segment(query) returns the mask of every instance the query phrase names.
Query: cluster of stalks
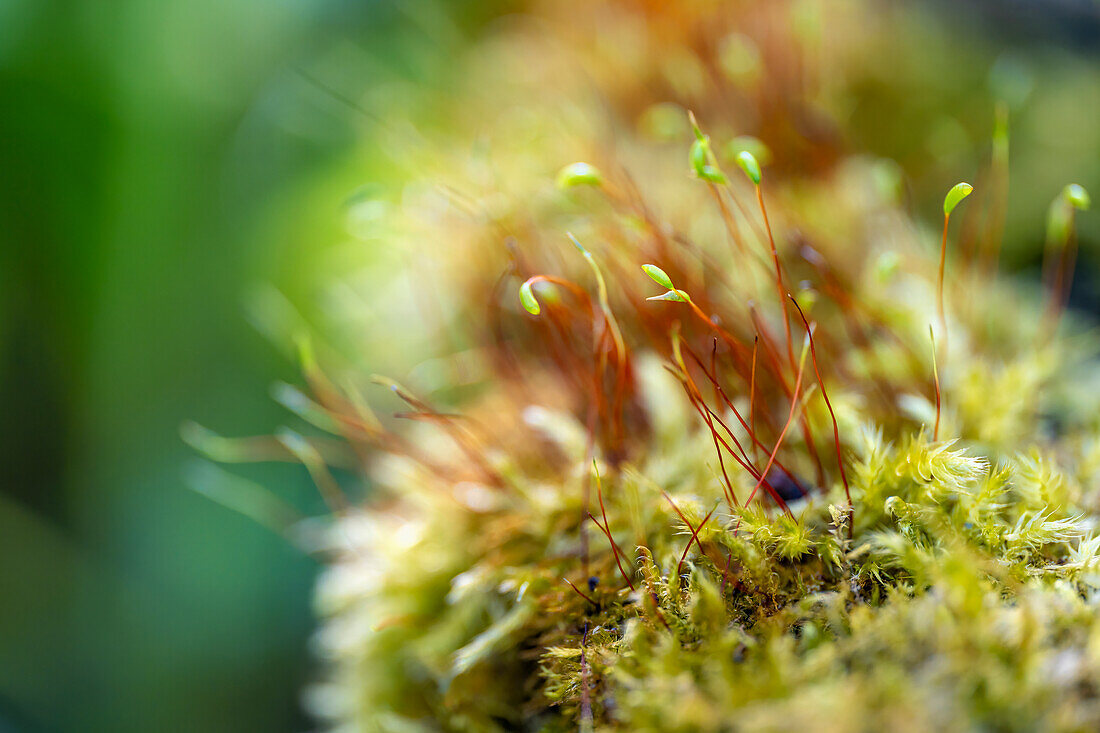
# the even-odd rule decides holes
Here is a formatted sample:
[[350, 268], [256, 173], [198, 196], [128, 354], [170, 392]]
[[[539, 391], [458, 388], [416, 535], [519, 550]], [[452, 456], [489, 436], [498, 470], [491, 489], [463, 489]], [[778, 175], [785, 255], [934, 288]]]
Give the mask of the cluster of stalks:
[[[770, 269], [783, 337], [777, 340], [751, 298], [745, 303], [744, 336], [722, 324], [735, 321], [707, 314], [713, 303], [694, 297], [657, 264], [638, 263], [643, 271], [667, 292], [645, 300], [682, 304], [702, 329], [689, 336], [676, 316], [640, 307], [630, 319], [648, 339], [646, 346], [669, 357], [666, 368], [680, 382], [689, 403], [709, 433], [715, 452], [722, 496], [730, 513], [748, 507], [762, 490], [780, 512], [793, 517], [790, 501], [828, 492], [826, 473], [805, 407], [811, 396], [804, 386], [807, 357], [829, 418], [836, 473], [844, 490], [849, 538], [856, 522], [840, 429], [818, 350], [819, 328], [785, 284], [790, 281], [768, 216], [760, 164], [750, 152], [742, 151], [735, 159], [753, 188], [760, 221], [753, 218], [718, 162], [692, 114], [691, 121], [696, 137], [689, 156], [694, 175], [708, 186], [738, 259]], [[585, 464], [602, 457], [613, 469], [631, 454], [630, 437], [645, 433], [635, 408], [634, 357], [612, 308], [605, 276], [593, 254], [570, 233], [568, 236], [593, 276], [595, 295], [579, 283], [560, 276], [541, 273], [529, 276], [518, 289], [521, 305], [544, 324], [549, 357], [582, 406], [586, 433]], [[324, 376], [310, 352], [303, 351], [303, 366], [316, 402], [298, 394], [297, 411], [305, 400], [310, 421], [332, 425], [363, 458], [370, 445], [413, 458], [437, 475], [454, 477], [454, 467], [440, 465], [398, 433], [386, 430], [357, 394], [345, 395]], [[442, 412], [395, 382], [374, 378], [410, 407], [394, 417], [436, 424], [457, 444], [479, 481], [501, 490], [507, 483], [489, 459], [490, 433], [461, 415]], [[1073, 212], [1088, 208], [1088, 196], [1080, 186], [1070, 185], [1052, 205], [1044, 279], [1049, 289], [1047, 323], [1053, 325], [1064, 306], [1074, 258]], [[557, 180], [560, 187], [590, 186], [602, 190], [616, 207], [645, 221], [654, 242], [654, 252], [676, 261], [675, 248], [688, 249], [689, 243], [654, 219], [635, 188], [611, 184], [595, 166], [578, 162], [563, 169]], [[305, 463], [335, 514], [342, 514], [348, 506], [314, 444], [297, 435], [281, 434], [273, 447], [237, 444], [231, 460], [268, 460], [285, 450], [287, 459]], [[821, 279], [816, 289], [829, 296], [856, 336], [883, 329], [883, 317], [855, 309], [855, 299], [818, 251], [804, 245], [802, 255]], [[633, 590], [628, 557], [615, 541], [608, 525], [598, 473], [596, 487], [603, 522], [591, 512], [591, 475], [582, 480], [581, 538], [583, 574], [589, 574], [589, 544], [584, 524], [590, 520], [608, 540], [623, 581]], [[948, 341], [944, 294], [950, 213], [973, 188], [960, 182], [946, 196], [936, 294], [942, 349]], [[784, 443], [793, 425], [798, 425], [816, 482], [807, 482], [798, 468], [782, 457]], [[929, 326], [935, 411], [933, 440], [939, 440], [942, 404], [939, 362], [933, 328]], [[750, 475], [753, 488], [739, 500], [729, 462]], [[691, 533], [680, 566], [713, 510], [696, 527], [668, 500]], [[792, 309], [804, 333], [800, 354], [796, 357], [791, 320]], [[753, 252], [744, 241], [743, 228], [754, 231], [762, 249]], [[502, 353], [501, 370], [515, 374], [515, 356]], [[727, 379], [739, 381], [744, 401], [739, 408]], [[192, 442], [211, 453], [211, 440], [201, 440], [191, 433]], [[508, 271], [520, 271], [524, 262], [517, 256]], [[681, 265], [672, 269], [679, 280], [687, 270]], [[696, 374], [714, 397], [709, 403]], [[496, 338], [501, 353], [509, 348], [502, 338]], [[779, 401], [787, 404], [777, 415], [772, 409]], [[738, 227], [733, 210], [741, 215], [744, 227]], [[737, 284], [725, 281], [727, 288], [737, 293]]]
[[[644, 299], [681, 305], [698, 328], [682, 323], [672, 309], [644, 308], [629, 276], [616, 277], [628, 303], [639, 303], [628, 319], [630, 333], [643, 339], [632, 346], [612, 309], [607, 278], [592, 252], [572, 235], [567, 235], [590, 273], [595, 292], [561, 275], [529, 274], [518, 289], [521, 306], [541, 324], [548, 357], [573, 396], [586, 430], [585, 465], [597, 466], [600, 458], [614, 470], [642, 446], [646, 428], [637, 403], [633, 349], [644, 348], [667, 355], [666, 368], [680, 384], [691, 407], [709, 433], [717, 464], [716, 479], [731, 517], [749, 506], [761, 491], [781, 513], [793, 518], [791, 502], [829, 493], [829, 475], [817, 451], [818, 439], [806, 410], [812, 390], [805, 387], [808, 360], [829, 419], [836, 474], [843, 489], [849, 539], [857, 522], [839, 422], [828, 389], [829, 366], [819, 353], [820, 328], [786, 284], [792, 280], [767, 213], [761, 167], [752, 153], [743, 150], [735, 158], [755, 194], [758, 218], [753, 216], [710, 148], [693, 114], [690, 119], [695, 136], [688, 158], [694, 175], [707, 186], [717, 207], [737, 261], [769, 271], [782, 338], [776, 336], [745, 286], [745, 272], [737, 283], [719, 270], [706, 273], [727, 291], [746, 294], [741, 319], [717, 316], [707, 286], [677, 284], [690, 281], [683, 255], [706, 254], [656, 219], [629, 180], [613, 185], [595, 166], [579, 162], [562, 169], [557, 181], [562, 188], [593, 187], [603, 192], [618, 211], [643, 221], [655, 255], [675, 278], [659, 265], [635, 262], [665, 293]], [[333, 386], [306, 349], [302, 364], [315, 399], [298, 394], [292, 407], [311, 422], [341, 434], [364, 461], [371, 445], [412, 459], [449, 482], [466, 475], [500, 491], [509, 483], [491, 461], [492, 431], [461, 415], [443, 412], [391, 380], [376, 378], [411, 409], [394, 414], [397, 418], [434, 424], [444, 431], [467, 459], [464, 469], [441, 464], [398, 433], [386, 430], [357, 393]], [[1048, 331], [1064, 307], [1074, 256], [1073, 213], [1088, 207], [1088, 196], [1080, 186], [1069, 185], [1051, 207], [1044, 281], [1049, 285]], [[812, 287], [803, 279], [801, 292], [827, 295], [858, 346], [877, 336], [891, 336], [884, 317], [858, 301], [819, 251], [804, 242], [800, 253], [818, 282]], [[348, 508], [316, 442], [284, 432], [273, 444], [219, 450], [228, 460], [268, 460], [274, 456], [304, 462], [336, 515]], [[591, 521], [607, 540], [624, 584], [634, 590], [630, 558], [614, 539], [604, 505], [603, 485], [597, 472], [583, 472], [579, 529], [583, 574], [589, 576], [590, 555], [586, 524]], [[960, 182], [946, 196], [935, 302], [944, 351], [948, 340], [944, 296], [950, 215], [973, 188]], [[502, 377], [523, 380], [501, 322], [503, 311], [494, 303], [491, 326]], [[930, 324], [932, 385], [935, 403], [934, 441], [939, 441], [942, 401], [935, 333]], [[664, 495], [690, 534], [678, 565], [679, 570], [717, 506], [696, 526]], [[745, 471], [753, 484], [746, 496], [739, 497], [733, 470]], [[528, 267], [513, 244], [513, 260], [500, 282]], [[790, 432], [797, 425], [804, 449], [783, 451]], [[796, 356], [792, 314], [803, 329], [802, 349]], [[211, 441], [191, 432], [191, 440], [212, 453]], [[591, 507], [593, 475], [600, 516]], [[759, 249], [746, 242], [746, 230], [755, 236]], [[804, 477], [807, 468], [814, 472], [813, 483]]]
[[[837, 472], [844, 489], [849, 537], [854, 525], [854, 513], [839, 424], [828, 393], [814, 334], [818, 328], [786, 286], [785, 270], [765, 203], [760, 164], [750, 152], [742, 151], [736, 160], [753, 187], [761, 223], [752, 219], [709, 147], [709, 143], [692, 114], [691, 121], [696, 137], [689, 155], [694, 174], [710, 188], [738, 259], [770, 263], [783, 336], [779, 344], [750, 300], [746, 307], [752, 339], [738, 337], [707, 312], [658, 265], [639, 263], [643, 271], [667, 292], [646, 299], [683, 304], [709, 337], [709, 364], [690, 346], [678, 319], [668, 323], [649, 311], [638, 312], [648, 334], [671, 334], [670, 347], [655, 346], [671, 356], [667, 369], [679, 380], [690, 404], [710, 434], [715, 451], [723, 497], [731, 513], [750, 504], [761, 489], [783, 513], [791, 516], [790, 500], [809, 496], [813, 490], [779, 455], [793, 424], [799, 425], [822, 492], [826, 477], [804, 407], [806, 397], [803, 387], [808, 354], [830, 420]], [[603, 445], [609, 456], [622, 457], [624, 395], [628, 394], [629, 355], [607, 303], [606, 284], [589, 251], [578, 245], [596, 275], [600, 305], [597, 309], [580, 285], [544, 273], [531, 276], [520, 287], [520, 303], [535, 317], [543, 313], [533, 288], [544, 282], [562, 286], [580, 305], [579, 313], [555, 305], [547, 314], [551, 330], [562, 334], [572, 320], [591, 330], [594, 347], [587, 378], [591, 396], [588, 411], [588, 462], [597, 441], [598, 425], [605, 422], [609, 427], [601, 433], [612, 441]], [[604, 190], [616, 205], [648, 222], [660, 252], [671, 252], [660, 227], [649, 218], [644, 202], [625, 196], [588, 163], [568, 165], [557, 178], [562, 187], [593, 186]], [[736, 207], [750, 227], [763, 230], [762, 250], [751, 255], [733, 216]], [[626, 560], [607, 527], [590, 514], [586, 491], [582, 516], [593, 521], [608, 540], [625, 583], [634, 588], [622, 565]], [[956, 199], [945, 210], [944, 250], [940, 268], [940, 309], [942, 322], [942, 285], [946, 255], [946, 223], [955, 203], [969, 192], [968, 184], [959, 184], [948, 197]], [[749, 474], [754, 484], [748, 495], [739, 501], [727, 460]], [[788, 405], [785, 416], [778, 418], [760, 404], [774, 403], [773, 395], [758, 394], [763, 384], [778, 392]], [[747, 397], [747, 413], [737, 405], [724, 381], [723, 371], [739, 380]], [[800, 357], [795, 356], [790, 315], [793, 307], [805, 333]], [[713, 509], [696, 527], [667, 499], [691, 533], [680, 566], [702, 526], [712, 517]], [[833, 277], [826, 283], [843, 309], [853, 301]], [[713, 392], [714, 406], [710, 405], [693, 373], [699, 373]], [[758, 422], [758, 411], [774, 438], [768, 444]], [[937, 433], [939, 424], [939, 379], [936, 371]], [[563, 376], [585, 373], [563, 364]], [[732, 415], [741, 431], [731, 428], [722, 415]], [[612, 400], [605, 399], [605, 385], [610, 378]], [[827, 273], [821, 256], [815, 253], [815, 264]]]
[[[734, 321], [710, 315], [693, 296], [658, 265], [638, 263], [643, 271], [667, 292], [646, 300], [683, 304], [703, 330], [694, 340], [709, 340], [709, 360], [705, 362], [684, 332], [680, 321], [662, 319], [646, 309], [636, 314], [653, 347], [671, 357], [666, 368], [680, 382], [691, 406], [709, 432], [715, 453], [723, 498], [731, 514], [750, 505], [761, 489], [781, 512], [792, 517], [790, 502], [816, 492], [780, 455], [791, 426], [800, 426], [806, 451], [816, 475], [816, 491], [827, 493], [827, 476], [816, 449], [816, 439], [804, 408], [809, 396], [804, 388], [807, 353], [830, 421], [837, 474], [844, 490], [849, 539], [856, 522], [839, 423], [829, 396], [815, 337], [818, 328], [786, 286], [789, 280], [765, 205], [761, 166], [751, 152], [741, 151], [735, 160], [753, 187], [760, 222], [751, 217], [709, 146], [693, 114], [689, 117], [696, 137], [688, 157], [695, 176], [706, 184], [716, 203], [736, 258], [747, 263], [770, 263], [783, 338], [777, 341], [750, 299], [746, 304], [748, 334], [740, 337], [723, 324]], [[520, 288], [520, 301], [532, 316], [542, 313], [532, 288], [544, 281], [567, 289], [581, 306], [577, 315], [559, 306], [550, 310], [550, 328], [563, 333], [571, 319], [592, 330], [594, 347], [587, 380], [590, 389], [588, 462], [598, 442], [613, 466], [625, 455], [623, 410], [629, 398], [630, 356], [608, 304], [606, 283], [590, 252], [577, 243], [597, 277], [599, 308], [578, 284], [544, 274], [532, 275]], [[1087, 193], [1072, 184], [1052, 206], [1045, 277], [1049, 289], [1048, 332], [1064, 306], [1073, 260], [1072, 212], [1088, 207]], [[629, 195], [610, 183], [593, 165], [578, 163], [565, 167], [557, 179], [562, 187], [591, 186], [603, 190], [616, 207], [647, 222], [657, 251], [674, 258], [668, 237], [636, 193]], [[856, 334], [883, 329], [884, 319], [872, 312], [856, 312], [854, 299], [818, 251], [805, 246], [804, 258], [822, 278], [819, 288], [828, 294]], [[974, 190], [968, 183], [958, 183], [945, 195], [936, 298], [942, 348], [946, 354], [948, 326], [944, 302], [950, 217], [956, 206]], [[929, 325], [935, 417], [931, 438], [939, 441], [942, 406], [940, 366], [934, 329]], [[623, 580], [633, 589], [633, 582], [623, 567], [630, 562], [612, 537], [604, 512], [602, 525], [589, 511], [587, 488], [581, 513], [606, 535]], [[727, 465], [730, 461], [750, 476], [754, 485], [746, 497], [739, 499]], [[677, 570], [714, 509], [696, 526], [692, 524], [666, 494], [666, 499], [691, 533]], [[796, 358], [791, 323], [792, 307], [805, 333], [800, 355]], [[739, 381], [748, 407], [740, 410], [726, 381], [729, 375]], [[743, 228], [753, 229], [763, 249], [753, 252], [744, 241]], [[777, 396], [788, 406], [778, 417], [764, 406], [776, 404]], [[695, 375], [699, 373], [713, 394], [713, 405], [709, 403]], [[733, 417], [740, 429], [732, 428], [722, 414]], [[746, 227], [738, 227], [733, 210], [742, 216]], [[671, 336], [667, 346], [660, 345], [659, 335]], [[562, 375], [582, 373], [566, 366]], [[684, 244], [680, 236], [672, 235], [673, 244]], [[587, 542], [583, 561], [587, 573]], [[679, 266], [677, 280], [687, 269]]]
[[[737, 271], [715, 266], [706, 250], [655, 217], [629, 178], [611, 183], [594, 165], [568, 165], [557, 178], [560, 187], [590, 187], [605, 194], [616, 215], [641, 224], [641, 243], [635, 249], [600, 250], [567, 233], [577, 265], [568, 276], [541, 272], [510, 242], [510, 261], [492, 292], [485, 350], [511, 405], [534, 404], [550, 390], [584, 428], [583, 471], [562, 470], [560, 448], [529, 441], [483, 418], [443, 410], [404, 386], [380, 377], [372, 378], [406, 406], [394, 418], [430, 425], [446, 436], [454, 451], [447, 457], [378, 419], [350, 381], [330, 379], [304, 342], [301, 361], [312, 397], [284, 385], [279, 400], [309, 423], [343, 439], [353, 452], [349, 457], [327, 441], [284, 431], [272, 439], [230, 442], [189, 427], [186, 438], [221, 461], [288, 459], [305, 465], [337, 520], [353, 514], [329, 466], [362, 467], [381, 451], [416, 466], [447, 492], [431, 501], [450, 501], [478, 486], [497, 500], [526, 508], [529, 475], [550, 472], [568, 519], [552, 531], [569, 535], [568, 551], [553, 557], [508, 556], [505, 546], [526, 520], [503, 511], [498, 524], [475, 511], [474, 533], [486, 532], [484, 556], [509, 569], [512, 561], [554, 574], [552, 584], [567, 601], [544, 589], [538, 601], [542, 608], [580, 604], [584, 612], [539, 633], [560, 641], [568, 624], [581, 625], [576, 717], [590, 730], [600, 704], [593, 660], [612, 647], [607, 627], [640, 616], [678, 638], [686, 621], [676, 613], [686, 598], [699, 598], [702, 567], [720, 579], [721, 612], [754, 619], [777, 613], [790, 592], [763, 588], [745, 549], [770, 532], [795, 539], [817, 532], [814, 548], [761, 554], [768, 573], [791, 573], [791, 586], [805, 592], [805, 580], [886, 586], [877, 564], [886, 551], [857, 569], [857, 555], [868, 552], [887, 515], [906, 522], [905, 501], [896, 495], [865, 500], [875, 482], [889, 483], [891, 477], [861, 475], [845, 445], [844, 398], [856, 395], [872, 420], [890, 421], [912, 380], [855, 376], [845, 349], [871, 351], [876, 340], [893, 345], [936, 409], [929, 442], [921, 425], [915, 454], [928, 461], [945, 455], [967, 467], [963, 453], [945, 454], [952, 441], [940, 443], [943, 404], [940, 374], [948, 371], [948, 238], [951, 213], [973, 188], [961, 182], [946, 194], [934, 301], [927, 304], [932, 359], [916, 353], [892, 326], [889, 312], [860, 293], [814, 242], [773, 229], [760, 164], [747, 150], [735, 157], [755, 196], [755, 210], [741, 201], [746, 191], [729, 180], [693, 117], [695, 136], [689, 155], [690, 168], [716, 205]], [[639, 537], [632, 553], [623, 538], [624, 502], [614, 494], [631, 468], [644, 464], [654, 428], [647, 421], [639, 358], [657, 353], [702, 427], [698, 437], [708, 441], [690, 460], [714, 450], [713, 482], [694, 486], [703, 508], [658, 486], [653, 498], [664, 524], [674, 515], [687, 539], [671, 553], [666, 526], [655, 543]], [[1075, 256], [1073, 218], [1090, 203], [1080, 186], [1068, 186], [1054, 203], [1048, 228], [1046, 334], [1054, 329], [1065, 306]], [[504, 303], [517, 279], [520, 304], [531, 318], [511, 317]], [[525, 551], [539, 555], [547, 539], [524, 537]], [[664, 291], [647, 297], [638, 268]], [[656, 568], [655, 546], [669, 559], [667, 577]], [[597, 531], [607, 551], [593, 552], [590, 523]], [[823, 440], [832, 444], [828, 462], [817, 451]], [[829, 503], [830, 528], [822, 530], [823, 503]], [[406, 622], [399, 616], [383, 620], [378, 630]], [[570, 675], [556, 668], [545, 677], [566, 680]], [[477, 638], [455, 654], [478, 650]], [[810, 409], [819, 391], [823, 410]], [[616, 572], [623, 583], [602, 582]], [[512, 612], [496, 622], [507, 628]], [[516, 601], [514, 613], [530, 608]]]

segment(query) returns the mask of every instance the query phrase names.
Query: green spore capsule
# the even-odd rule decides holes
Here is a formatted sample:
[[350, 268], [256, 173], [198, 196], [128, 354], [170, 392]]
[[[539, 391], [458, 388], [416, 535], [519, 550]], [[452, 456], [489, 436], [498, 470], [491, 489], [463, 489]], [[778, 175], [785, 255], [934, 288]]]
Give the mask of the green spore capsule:
[[724, 174], [717, 168], [711, 165], [705, 165], [699, 176], [700, 178], [709, 182], [717, 184], [725, 184], [727, 180]]
[[1089, 210], [1091, 203], [1089, 195], [1085, 189], [1079, 184], [1069, 184], [1064, 189], [1062, 194], [1065, 201], [1076, 209], [1081, 210]]
[[680, 302], [690, 302], [686, 292], [680, 290], [670, 289], [669, 291], [661, 295], [647, 298], [647, 301], [657, 301]]
[[660, 268], [655, 265], [649, 264], [642, 264], [642, 269], [653, 281], [669, 290], [674, 290], [673, 284], [669, 276]]
[[754, 155], [746, 149], [737, 154], [736, 161], [745, 174], [756, 186], [760, 185], [762, 177], [760, 165]]
[[694, 140], [691, 146], [689, 156], [690, 163], [693, 170], [697, 176], [702, 177], [707, 166], [707, 156], [708, 142], [706, 138]]
[[590, 186], [599, 187], [603, 185], [603, 178], [601, 173], [596, 167], [584, 162], [577, 162], [563, 167], [556, 178], [558, 187], [563, 189], [586, 185]]
[[541, 311], [541, 307], [534, 295], [531, 282], [526, 280], [521, 286], [519, 292], [519, 296], [521, 303], [526, 310], [533, 315], [539, 315]]
[[973, 192], [973, 186], [965, 182], [959, 182], [950, 189], [945, 197], [943, 209], [946, 216], [949, 216], [959, 203]]

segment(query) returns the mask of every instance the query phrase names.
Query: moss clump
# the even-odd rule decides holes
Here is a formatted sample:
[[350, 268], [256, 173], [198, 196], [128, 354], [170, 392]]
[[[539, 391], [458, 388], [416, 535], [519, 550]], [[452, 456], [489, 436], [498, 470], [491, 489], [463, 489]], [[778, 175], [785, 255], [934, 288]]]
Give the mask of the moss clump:
[[[889, 250], [909, 265], [884, 277], [877, 259], [848, 246], [834, 255], [850, 264], [828, 270], [811, 314], [823, 385], [814, 381], [805, 352], [792, 370], [784, 357], [777, 307], [764, 318], [710, 318], [755, 289], [762, 301], [772, 289], [763, 257], [735, 284], [705, 262], [723, 257], [721, 240], [703, 253], [662, 238], [654, 221], [640, 238], [649, 252], [607, 247], [603, 261], [642, 260], [661, 253], [661, 274], [688, 297], [647, 304], [643, 272], [596, 278], [597, 256], [573, 254], [556, 293], [545, 292], [537, 319], [520, 311], [517, 275], [501, 295], [503, 338], [484, 345], [485, 388], [459, 419], [408, 394], [404, 398], [430, 423], [412, 434], [413, 447], [374, 455], [372, 475], [385, 498], [340, 520], [332, 567], [318, 593], [327, 624], [321, 639], [332, 670], [328, 699], [336, 719], [362, 730], [622, 729], [627, 730], [933, 729], [1084, 730], [1099, 724], [1100, 624], [1095, 624], [1100, 540], [1095, 533], [1097, 432], [1073, 373], [1091, 339], [1055, 340], [1039, 332], [1038, 303], [992, 279], [978, 280], [979, 299], [950, 287], [951, 351], [941, 351], [942, 415], [936, 418], [929, 323], [935, 316], [935, 247]], [[842, 465], [830, 460], [834, 437], [826, 390], [836, 414]], [[822, 181], [806, 199], [835, 196], [835, 181]], [[783, 265], [801, 276], [814, 265], [787, 256]], [[932, 423], [939, 418], [943, 440], [932, 440]], [[601, 217], [623, 226], [621, 213]]]
[[[310, 696], [316, 711], [341, 731], [615, 730], [1091, 730], [1100, 725], [1100, 627], [1097, 618], [1100, 434], [1092, 382], [1097, 339], [1043, 313], [1042, 297], [982, 266], [973, 239], [999, 236], [995, 220], [950, 252], [939, 312], [940, 232], [915, 225], [900, 199], [896, 165], [842, 154], [839, 145], [801, 137], [774, 120], [751, 132], [771, 142], [782, 165], [776, 173], [720, 157], [734, 135], [672, 124], [665, 95], [693, 102], [703, 126], [735, 112], [691, 83], [662, 85], [656, 99], [629, 85], [606, 93], [613, 104], [585, 106], [590, 79], [575, 69], [608, 49], [582, 33], [559, 46], [524, 30], [481, 50], [470, 77], [513, 95], [492, 116], [479, 107], [479, 130], [491, 143], [439, 177], [455, 199], [409, 196], [392, 237], [441, 243], [401, 296], [390, 286], [375, 305], [406, 333], [411, 301], [429, 302], [436, 358], [411, 371], [415, 391], [387, 382], [405, 425], [373, 417], [360, 394], [361, 370], [331, 353], [305, 363], [315, 402], [299, 395], [292, 406], [310, 423], [346, 438], [375, 493], [368, 506], [338, 510], [325, 550], [330, 566], [317, 591], [326, 679]], [[683, 25], [652, 23], [649, 41], [683, 64], [638, 55], [637, 79], [692, 77]], [[317, 439], [298, 439], [292, 451], [331, 492]], [[793, 90], [780, 83], [744, 103], [800, 110]], [[535, 49], [540, 65], [521, 83], [511, 62]]]
[[[647, 457], [623, 465], [602, 485], [607, 521], [618, 546], [631, 548], [627, 573], [636, 590], [619, 574], [609, 544], [592, 542], [589, 571], [598, 582], [586, 585], [578, 536], [578, 455], [556, 483], [523, 479], [476, 500], [405, 465], [403, 516], [380, 514], [345, 520], [359, 552], [346, 554], [331, 572], [321, 594], [332, 616], [325, 637], [350, 720], [363, 729], [388, 730], [400, 722], [415, 729], [571, 729], [579, 724], [628, 730], [865, 729], [890, 724], [905, 729], [1085, 730], [1098, 723], [1095, 678], [1100, 668], [1100, 626], [1094, 620], [1099, 544], [1076, 482], [1038, 454], [990, 460], [950, 443], [933, 443], [917, 428], [893, 445], [874, 429], [863, 430], [850, 448], [855, 530], [850, 540], [841, 490], [796, 504], [794, 517], [761, 507], [718, 512], [700, 528], [703, 518], [721, 499], [719, 480], [699, 474], [707, 443], [683, 424], [681, 438], [647, 443]], [[671, 386], [642, 382], [647, 392], [672, 400]], [[689, 537], [697, 544], [678, 564]]]

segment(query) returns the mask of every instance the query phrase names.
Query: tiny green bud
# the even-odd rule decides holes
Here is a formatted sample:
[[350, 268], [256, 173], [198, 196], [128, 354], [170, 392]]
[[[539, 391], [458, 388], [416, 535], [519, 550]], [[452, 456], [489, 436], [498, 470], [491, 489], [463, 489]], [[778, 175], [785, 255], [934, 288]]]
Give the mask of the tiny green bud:
[[755, 157], [751, 152], [744, 150], [737, 154], [737, 162], [748, 178], [752, 181], [754, 185], [759, 186], [762, 178], [760, 166]]
[[521, 303], [526, 310], [533, 315], [540, 315], [541, 308], [533, 292], [531, 281], [529, 280], [522, 284], [519, 291], [519, 295]]
[[655, 296], [647, 298], [647, 301], [657, 301], [680, 302], [689, 302], [689, 298], [685, 292], [681, 290], [670, 289], [669, 291], [659, 296]]
[[720, 170], [715, 167], [710, 165], [705, 165], [699, 176], [702, 179], [715, 184], [724, 184], [728, 181], [725, 176]]
[[705, 137], [700, 139], [696, 139], [691, 146], [689, 156], [691, 166], [697, 176], [702, 177], [704, 170], [707, 165], [707, 155], [708, 141]]
[[726, 183], [726, 178], [720, 170], [709, 162], [709, 138], [704, 136], [695, 140], [692, 144], [689, 157], [692, 168], [697, 177], [712, 183], [721, 184]]
[[1063, 191], [1063, 197], [1067, 203], [1079, 210], [1089, 210], [1091, 203], [1089, 195], [1085, 189], [1078, 184], [1068, 184]]
[[643, 264], [641, 267], [648, 276], [658, 284], [669, 290], [674, 290], [673, 284], [669, 276], [660, 268], [655, 265], [649, 264]]
[[557, 184], [559, 188], [568, 188], [585, 185], [600, 187], [603, 183], [603, 177], [599, 170], [590, 164], [583, 162], [576, 162], [562, 168], [557, 177]]
[[950, 215], [957, 205], [971, 193], [973, 188], [969, 183], [961, 182], [951, 188], [945, 197], [943, 207], [945, 215]]

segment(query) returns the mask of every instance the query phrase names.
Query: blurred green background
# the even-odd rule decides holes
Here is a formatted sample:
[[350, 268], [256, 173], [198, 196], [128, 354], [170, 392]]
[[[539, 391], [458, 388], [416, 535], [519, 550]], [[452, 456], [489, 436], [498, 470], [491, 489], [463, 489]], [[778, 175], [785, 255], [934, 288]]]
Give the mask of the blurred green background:
[[[318, 0], [81, 1], [0, 0], [0, 455], [0, 730], [269, 731], [308, 729], [298, 700], [312, 674], [307, 645], [314, 563], [280, 537], [188, 489], [186, 476], [194, 453], [179, 439], [179, 423], [188, 418], [230, 434], [265, 434], [287, 419], [267, 393], [273, 379], [296, 381], [297, 367], [248, 324], [246, 301], [253, 288], [268, 282], [307, 305], [316, 282], [316, 252], [339, 238], [341, 201], [363, 182], [386, 176], [371, 168], [370, 121], [348, 101], [381, 78], [397, 77], [428, 85], [442, 80], [448, 54], [493, 11], [467, 2], [444, 13], [426, 5]], [[244, 472], [308, 513], [323, 509], [303, 471], [259, 468]]]
[[[371, 140], [385, 108], [361, 109], [362, 94], [397, 78], [426, 90], [445, 88], [454, 55], [512, 3], [301, 0], [115, 0], [0, 0], [0, 688], [0, 730], [280, 731], [310, 728], [300, 704], [302, 689], [315, 675], [308, 648], [314, 563], [286, 541], [187, 488], [193, 453], [179, 438], [179, 424], [187, 418], [232, 435], [264, 434], [287, 419], [266, 389], [273, 380], [298, 381], [296, 367], [247, 320], [249, 294], [270, 283], [307, 312], [324, 277], [325, 249], [342, 239], [342, 202], [365, 182], [394, 182]], [[977, 2], [966, 16], [951, 2], [904, 10], [867, 49], [866, 74], [846, 81], [836, 104], [853, 147], [897, 158], [910, 175], [918, 211], [932, 211], [944, 187], [987, 160], [995, 65], [1031, 92], [1019, 104], [1013, 175], [1008, 262], [1024, 271], [1036, 265], [1046, 204], [1068, 179], [1100, 190], [1100, 78], [1096, 63], [1096, 4], [1088, 1], [1032, 3], [1054, 9], [1036, 21], [1013, 2]], [[324, 510], [304, 471], [283, 466], [241, 470], [308, 514]], [[1095, 223], [1084, 223], [1083, 246], [1097, 240]]]

